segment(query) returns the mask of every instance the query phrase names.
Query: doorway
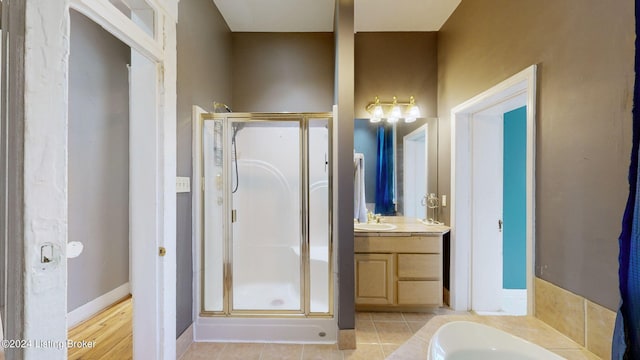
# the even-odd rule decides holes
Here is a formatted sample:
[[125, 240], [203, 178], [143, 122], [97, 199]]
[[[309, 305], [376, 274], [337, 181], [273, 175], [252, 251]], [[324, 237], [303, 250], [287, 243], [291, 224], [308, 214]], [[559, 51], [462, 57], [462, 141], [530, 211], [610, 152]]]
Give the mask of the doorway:
[[[536, 65], [528, 68], [453, 109], [451, 119], [452, 158], [451, 230], [451, 306], [456, 310], [472, 310], [504, 313], [533, 314], [534, 184], [535, 124], [535, 95]], [[525, 188], [521, 203], [525, 213], [522, 231], [525, 235], [525, 251], [524, 288], [519, 296], [527, 300], [516, 300], [508, 298], [514, 293], [504, 294], [504, 266], [510, 259], [503, 252], [504, 207], [505, 194], [503, 148], [505, 127], [504, 116], [506, 112], [525, 106], [526, 152], [524, 161], [525, 177]], [[513, 309], [516, 303], [520, 303], [519, 310]]]
[[[13, 307], [4, 331], [7, 338], [41, 339], [66, 345], [67, 333], [67, 293], [68, 167], [68, 112], [69, 8], [77, 10], [105, 29], [138, 53], [146, 62], [131, 63], [131, 95], [140, 112], [131, 109], [130, 141], [137, 146], [130, 148], [130, 234], [132, 241], [131, 255], [135, 260], [132, 276], [132, 292], [136, 297], [134, 327], [134, 355], [138, 358], [170, 359], [175, 356], [175, 89], [176, 62], [175, 43], [177, 1], [149, 2], [153, 35], [144, 32], [136, 23], [144, 22], [136, 9], [128, 17], [106, 0], [77, 0], [40, 3], [37, 7], [25, 5], [32, 2], [21, 0], [3, 3], [3, 20], [10, 19], [3, 41], [5, 48], [8, 37], [12, 52], [6, 62], [7, 91], [2, 123], [1, 177], [8, 180], [0, 200], [4, 209], [12, 208], [11, 215], [3, 217], [8, 225], [2, 237], [12, 239], [6, 257], [9, 270], [5, 274], [11, 291], [6, 294], [8, 308]], [[65, 346], [7, 349], [8, 357], [60, 359], [66, 358], [67, 350]], [[159, 247], [166, 248], [166, 257], [159, 257]], [[110, 261], [106, 253], [102, 259]]]
[[526, 106], [517, 107], [526, 101], [521, 95], [505, 102], [473, 114], [471, 122], [472, 170], [473, 185], [471, 198], [472, 210], [471, 308], [476, 312], [521, 315], [526, 314], [526, 136]]
[[[70, 10], [69, 92], [68, 129], [68, 234], [69, 242], [67, 248], [67, 323], [70, 330], [90, 317], [130, 295], [130, 272], [129, 241], [130, 225], [129, 202], [129, 72], [131, 48], [110, 34], [90, 19], [74, 10]], [[122, 348], [131, 355], [132, 350], [131, 325], [122, 337], [128, 345]], [[102, 336], [112, 329], [105, 327], [92, 336]], [[69, 357], [73, 358], [74, 348], [69, 348]], [[97, 342], [95, 351], [104, 344]], [[89, 357], [97, 357], [93, 352]], [[110, 322], [111, 327], [118, 324]], [[130, 316], [126, 321], [130, 324]]]

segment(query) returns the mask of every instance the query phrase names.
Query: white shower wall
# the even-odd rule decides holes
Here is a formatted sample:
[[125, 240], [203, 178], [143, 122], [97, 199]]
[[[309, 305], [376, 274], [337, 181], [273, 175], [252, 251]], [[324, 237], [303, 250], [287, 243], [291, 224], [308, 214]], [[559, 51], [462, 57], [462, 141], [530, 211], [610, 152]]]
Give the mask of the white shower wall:
[[[218, 312], [223, 310], [223, 274], [225, 227], [225, 210], [222, 201], [225, 189], [231, 189], [238, 185], [238, 191], [230, 198], [237, 220], [230, 225], [232, 277], [231, 298], [232, 310], [249, 311], [279, 310], [302, 311], [305, 305], [311, 313], [330, 313], [329, 238], [328, 138], [327, 119], [309, 121], [309, 191], [309, 285], [310, 299], [306, 303], [304, 295], [304, 268], [301, 258], [302, 226], [302, 184], [301, 133], [299, 123], [295, 121], [242, 123], [236, 135], [236, 154], [228, 145], [225, 156], [237, 158], [238, 176], [236, 180], [234, 162], [230, 161], [227, 169], [232, 177], [224, 177], [221, 164], [217, 164], [214, 150], [215, 127], [212, 120], [205, 122], [203, 142], [205, 169], [204, 310]], [[229, 145], [232, 132], [229, 126]]]
[[[232, 265], [233, 269], [232, 286], [233, 310], [301, 310], [301, 260], [291, 255], [300, 253], [301, 239], [301, 158], [300, 154], [301, 134], [298, 122], [282, 122], [260, 122], [240, 123], [243, 127], [237, 133], [235, 155], [238, 167], [238, 178], [232, 180], [232, 188], [238, 185], [237, 191], [232, 198], [232, 207], [238, 216], [232, 226]], [[235, 175], [235, 164], [231, 163], [231, 173]]]

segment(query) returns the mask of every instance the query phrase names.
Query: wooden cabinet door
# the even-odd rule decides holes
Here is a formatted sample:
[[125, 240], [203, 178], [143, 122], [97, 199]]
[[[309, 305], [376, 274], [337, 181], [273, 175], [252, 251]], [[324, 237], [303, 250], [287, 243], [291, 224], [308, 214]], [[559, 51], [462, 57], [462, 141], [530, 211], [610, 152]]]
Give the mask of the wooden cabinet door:
[[355, 254], [355, 266], [356, 288], [355, 300], [356, 304], [379, 305], [394, 304], [394, 254]]

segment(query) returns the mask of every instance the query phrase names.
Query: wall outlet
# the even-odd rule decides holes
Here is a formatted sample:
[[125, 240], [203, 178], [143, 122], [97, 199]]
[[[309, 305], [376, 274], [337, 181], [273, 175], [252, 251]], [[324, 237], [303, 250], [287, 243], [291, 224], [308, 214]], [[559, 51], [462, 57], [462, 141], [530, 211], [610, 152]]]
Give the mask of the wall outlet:
[[190, 178], [188, 177], [177, 177], [176, 180], [176, 193], [186, 193], [190, 192]]

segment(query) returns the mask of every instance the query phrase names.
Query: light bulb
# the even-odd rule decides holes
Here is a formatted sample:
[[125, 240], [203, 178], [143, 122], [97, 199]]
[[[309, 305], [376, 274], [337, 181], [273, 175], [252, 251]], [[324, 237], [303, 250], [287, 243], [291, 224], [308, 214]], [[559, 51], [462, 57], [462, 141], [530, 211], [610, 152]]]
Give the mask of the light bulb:
[[384, 112], [381, 105], [376, 105], [374, 108], [373, 113], [374, 114], [372, 114], [374, 118], [383, 118], [384, 116]]
[[405, 121], [406, 123], [410, 123], [415, 122], [417, 118], [421, 117], [420, 109], [419, 108], [415, 103], [414, 96], [410, 97], [410, 102], [408, 110], [405, 117]]
[[396, 105], [396, 106], [393, 107], [389, 116], [389, 118], [396, 118], [396, 120], [401, 117], [402, 117], [402, 113], [400, 107]]
[[381, 121], [381, 117], [377, 117], [373, 116], [375, 117], [370, 118], [370, 122], [373, 123], [377, 123]]
[[396, 123], [399, 119], [398, 117], [389, 116], [387, 119], [387, 122], [392, 123]]
[[409, 110], [407, 116], [410, 117], [416, 118], [421, 117], [421, 115], [419, 107], [415, 105], [412, 105]]

